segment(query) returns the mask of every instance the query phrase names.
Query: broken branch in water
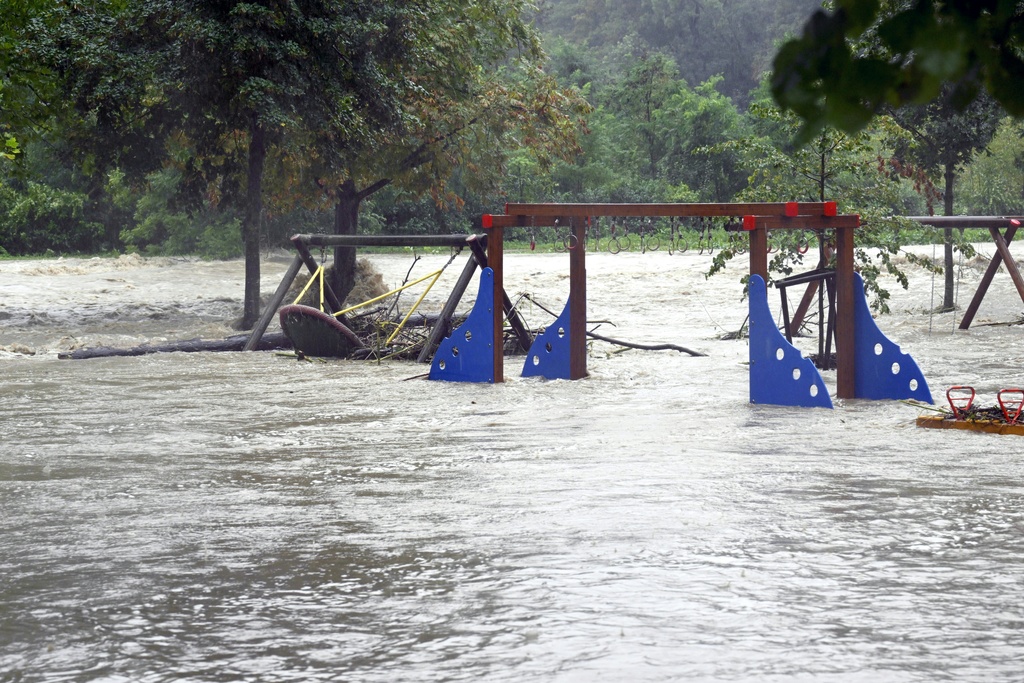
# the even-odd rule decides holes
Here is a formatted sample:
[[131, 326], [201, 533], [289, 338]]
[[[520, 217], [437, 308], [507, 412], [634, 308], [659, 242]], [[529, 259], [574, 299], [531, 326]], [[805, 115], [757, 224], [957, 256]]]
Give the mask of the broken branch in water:
[[642, 344], [627, 342], [603, 336], [593, 332], [587, 331], [588, 338], [589, 337], [624, 347], [642, 350], [673, 350], [686, 353], [692, 356], [703, 357], [708, 355], [682, 346], [669, 343], [653, 344]]
[[[655, 344], [641, 344], [623, 341], [603, 336], [589, 330], [586, 336], [596, 339], [628, 348], [643, 350], [674, 350], [698, 357], [705, 357], [707, 354], [695, 351], [685, 347], [669, 343]], [[553, 317], [558, 317], [555, 313], [538, 302], [528, 294], [523, 294], [521, 298], [525, 298]]]

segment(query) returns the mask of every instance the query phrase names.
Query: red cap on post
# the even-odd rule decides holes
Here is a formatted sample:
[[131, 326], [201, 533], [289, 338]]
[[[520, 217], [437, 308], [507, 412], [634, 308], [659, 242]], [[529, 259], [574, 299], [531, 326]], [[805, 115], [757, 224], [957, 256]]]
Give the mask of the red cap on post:
[[799, 215], [799, 208], [797, 202], [787, 202], [785, 208], [785, 217], [795, 217]]
[[745, 231], [752, 231], [756, 229], [756, 217], [752, 215], [744, 215], [742, 224]]
[[484, 214], [482, 217], [482, 227], [485, 229], [491, 229], [493, 226], [493, 216], [490, 214]]
[[834, 217], [838, 215], [837, 208], [837, 203], [833, 201], [825, 202], [824, 211], [824, 216], [829, 217]]

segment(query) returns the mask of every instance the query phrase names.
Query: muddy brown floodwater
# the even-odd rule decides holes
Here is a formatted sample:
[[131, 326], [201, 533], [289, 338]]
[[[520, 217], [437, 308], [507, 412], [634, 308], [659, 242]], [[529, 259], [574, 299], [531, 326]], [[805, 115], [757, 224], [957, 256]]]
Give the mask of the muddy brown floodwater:
[[[626, 351], [595, 341], [590, 350], [588, 379], [575, 382], [520, 378], [521, 359], [508, 359], [502, 386], [402, 381], [425, 370], [414, 363], [300, 362], [274, 353], [169, 354], [79, 361], [57, 360], [57, 353], [76, 347], [223, 337], [240, 309], [242, 263], [133, 258], [0, 261], [0, 678], [4, 681], [925, 681], [1021, 681], [1024, 662], [1024, 439], [914, 427], [919, 410], [893, 401], [838, 401], [835, 411], [749, 405], [745, 340], [722, 341], [745, 320], [741, 265], [706, 280], [707, 255], [595, 254], [588, 259], [589, 314], [607, 335], [636, 342], [674, 342], [709, 354]], [[999, 274], [970, 332], [955, 332], [954, 316], [932, 314], [932, 276], [911, 266], [910, 292], [891, 283], [893, 315], [879, 317], [880, 328], [918, 360], [938, 404], [953, 384], [971, 384], [990, 402], [999, 388], [1024, 385], [1022, 327], [984, 325], [1019, 318], [1023, 307], [1005, 272]], [[560, 311], [569, 287], [565, 255], [507, 255], [506, 285]], [[389, 284], [400, 284], [411, 256], [371, 256]], [[975, 289], [986, 259], [965, 268], [959, 288], [961, 310]], [[437, 311], [462, 266], [460, 259], [424, 302]], [[264, 291], [271, 293], [288, 264], [284, 256], [264, 262]], [[531, 326], [550, 322], [538, 307], [525, 307]], [[420, 275], [448, 259], [425, 255]]]

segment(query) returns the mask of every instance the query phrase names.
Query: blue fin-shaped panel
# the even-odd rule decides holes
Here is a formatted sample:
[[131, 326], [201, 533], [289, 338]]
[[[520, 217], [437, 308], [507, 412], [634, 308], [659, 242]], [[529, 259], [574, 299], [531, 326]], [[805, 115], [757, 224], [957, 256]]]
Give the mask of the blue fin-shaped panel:
[[486, 268], [481, 271], [479, 291], [474, 306], [465, 321], [452, 334], [441, 341], [433, 358], [428, 379], [464, 382], [494, 382], [495, 371], [493, 346], [494, 342], [494, 276], [492, 268]]
[[880, 331], [871, 315], [864, 291], [863, 278], [856, 272], [854, 276], [855, 320], [855, 339], [854, 343], [855, 365], [855, 397], [867, 399], [890, 399], [895, 400], [912, 399], [932, 404], [933, 400], [926, 381], [916, 362], [909, 354], [902, 352], [899, 346], [890, 340]]
[[522, 377], [542, 376], [548, 379], [570, 379], [570, 356], [569, 329], [570, 305], [568, 300], [562, 312], [554, 322], [546, 328], [544, 332], [536, 336], [528, 353], [522, 373]]
[[832, 401], [821, 376], [811, 360], [802, 356], [801, 352], [790, 343], [778, 329], [768, 306], [766, 285], [764, 279], [757, 275], [751, 275], [749, 283], [749, 317], [750, 403], [788, 406], [833, 408]]

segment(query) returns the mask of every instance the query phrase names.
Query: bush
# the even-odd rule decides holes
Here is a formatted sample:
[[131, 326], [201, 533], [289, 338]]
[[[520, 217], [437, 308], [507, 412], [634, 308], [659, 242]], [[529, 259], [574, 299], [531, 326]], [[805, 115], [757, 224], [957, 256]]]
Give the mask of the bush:
[[205, 258], [220, 259], [238, 257], [242, 252], [240, 222], [233, 214], [220, 212], [208, 206], [195, 214], [175, 210], [172, 204], [178, 188], [180, 174], [171, 168], [150, 175], [148, 191], [140, 197], [136, 205], [133, 225], [121, 232], [121, 239], [128, 248], [155, 255], [187, 255], [195, 254]]
[[58, 189], [38, 182], [28, 181], [22, 185], [20, 191], [7, 184], [0, 185], [0, 249], [11, 255], [30, 255], [50, 252], [63, 253], [89, 252], [95, 250], [103, 232], [103, 225], [85, 219], [86, 194]]

